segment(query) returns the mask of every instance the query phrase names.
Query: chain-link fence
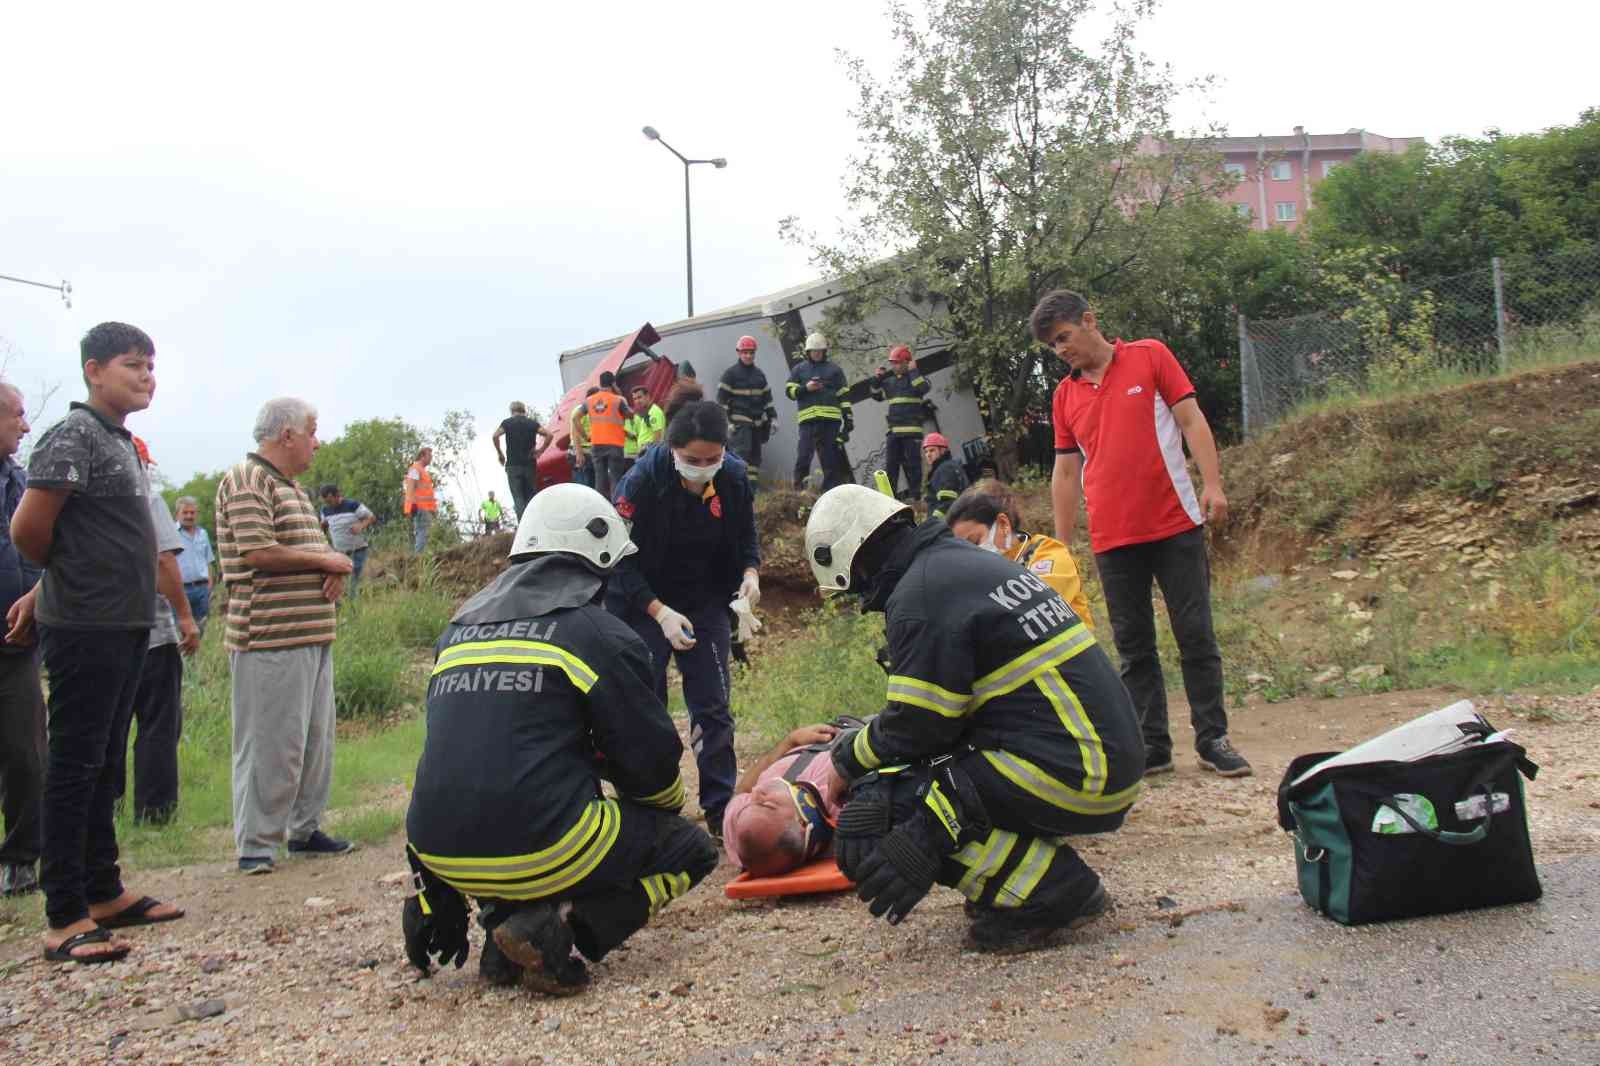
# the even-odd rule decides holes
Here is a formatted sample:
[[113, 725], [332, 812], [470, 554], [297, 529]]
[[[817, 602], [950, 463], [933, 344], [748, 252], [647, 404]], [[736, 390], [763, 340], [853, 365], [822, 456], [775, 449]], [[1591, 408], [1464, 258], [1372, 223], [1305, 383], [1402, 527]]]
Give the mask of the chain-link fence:
[[1600, 355], [1600, 246], [1547, 256], [1495, 258], [1478, 270], [1407, 285], [1380, 286], [1343, 306], [1283, 319], [1254, 321], [1239, 317], [1243, 421], [1247, 436], [1279, 421], [1297, 407], [1335, 394], [1367, 392], [1431, 371], [1489, 374], [1503, 372], [1521, 359], [1552, 352], [1591, 349]]

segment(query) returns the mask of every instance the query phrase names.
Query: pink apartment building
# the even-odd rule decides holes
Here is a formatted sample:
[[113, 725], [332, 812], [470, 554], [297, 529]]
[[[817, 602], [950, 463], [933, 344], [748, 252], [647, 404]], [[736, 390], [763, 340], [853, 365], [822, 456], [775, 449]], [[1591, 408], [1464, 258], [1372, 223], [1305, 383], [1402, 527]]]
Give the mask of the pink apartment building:
[[1389, 138], [1356, 128], [1340, 134], [1307, 134], [1302, 126], [1296, 126], [1292, 135], [1281, 136], [1226, 137], [1200, 142], [1201, 147], [1220, 154], [1223, 168], [1238, 181], [1222, 198], [1251, 220], [1255, 228], [1265, 230], [1271, 224], [1293, 230], [1304, 220], [1313, 200], [1314, 187], [1336, 167], [1365, 151], [1400, 153], [1425, 140], [1419, 137]]

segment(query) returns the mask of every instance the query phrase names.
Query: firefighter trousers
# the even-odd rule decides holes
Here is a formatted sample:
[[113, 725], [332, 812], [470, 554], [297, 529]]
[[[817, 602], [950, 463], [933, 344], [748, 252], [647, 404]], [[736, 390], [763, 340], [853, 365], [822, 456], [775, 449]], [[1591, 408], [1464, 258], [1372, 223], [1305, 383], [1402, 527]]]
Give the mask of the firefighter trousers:
[[570, 889], [532, 903], [480, 898], [483, 925], [490, 930], [521, 907], [570, 901], [572, 907], [567, 919], [576, 947], [589, 961], [598, 961], [640, 929], [663, 908], [705, 878], [716, 867], [719, 857], [717, 847], [703, 830], [677, 815], [623, 801], [619, 803], [621, 817], [618, 838], [594, 871]]
[[762, 450], [762, 432], [754, 423], [736, 422], [731, 427], [729, 445], [733, 452], [746, 462], [748, 470], [748, 479], [753, 488], [758, 487]]
[[906, 481], [906, 494], [896, 497], [903, 500], [920, 500], [922, 488], [921, 434], [902, 434], [891, 431], [887, 435], [885, 446], [885, 471], [892, 489], [897, 489], [898, 475], [903, 469]]
[[803, 485], [810, 472], [813, 455], [817, 458], [823, 473], [822, 491], [851, 482], [851, 478], [845, 451], [837, 440], [842, 431], [842, 421], [833, 419], [813, 419], [798, 423], [797, 459], [794, 474], [794, 484], [797, 489]]

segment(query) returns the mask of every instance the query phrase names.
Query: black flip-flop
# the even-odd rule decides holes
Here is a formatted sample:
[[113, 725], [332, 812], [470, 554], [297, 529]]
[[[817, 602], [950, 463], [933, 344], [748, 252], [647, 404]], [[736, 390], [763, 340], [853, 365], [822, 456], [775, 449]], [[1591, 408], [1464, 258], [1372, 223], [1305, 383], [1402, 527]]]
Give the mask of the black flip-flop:
[[102, 927], [71, 936], [55, 948], [46, 947], [43, 952], [44, 959], [54, 962], [69, 962], [87, 965], [110, 963], [125, 958], [131, 949], [126, 945], [109, 952], [86, 955], [73, 955], [73, 948], [93, 943], [109, 943], [112, 939], [111, 931]]
[[186, 914], [181, 908], [171, 914], [162, 916], [151, 916], [149, 912], [162, 905], [161, 901], [149, 896], [145, 896], [115, 914], [104, 918], [97, 919], [98, 925], [103, 929], [116, 929], [157, 924], [177, 920]]

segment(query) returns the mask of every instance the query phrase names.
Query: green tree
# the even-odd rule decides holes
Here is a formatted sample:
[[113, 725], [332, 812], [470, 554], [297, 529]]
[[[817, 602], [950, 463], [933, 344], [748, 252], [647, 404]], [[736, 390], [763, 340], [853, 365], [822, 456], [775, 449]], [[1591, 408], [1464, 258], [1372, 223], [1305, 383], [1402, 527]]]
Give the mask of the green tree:
[[350, 423], [339, 437], [321, 445], [310, 468], [298, 481], [314, 496], [322, 484], [336, 483], [344, 495], [360, 501], [385, 522], [402, 517], [403, 481], [406, 471], [424, 442], [424, 432], [400, 418], [370, 419]]
[[198, 472], [176, 488], [163, 487], [161, 491], [166, 503], [175, 513], [177, 500], [182, 497], [194, 497], [197, 507], [197, 523], [215, 535], [215, 500], [217, 487], [226, 471], [219, 470], [208, 473]]
[[[1206, 198], [1224, 178], [1207, 154], [1169, 136], [1171, 103], [1191, 88], [1137, 51], [1135, 33], [1154, 5], [1148, 0], [1114, 7], [1102, 41], [1086, 44], [1094, 0], [928, 0], [920, 15], [892, 0], [887, 15], [901, 55], [889, 77], [880, 81], [861, 58], [844, 57], [859, 100], [854, 112], [861, 149], [843, 184], [855, 221], [837, 241], [818, 241], [792, 217], [781, 224], [785, 237], [809, 247], [816, 263], [850, 290], [825, 325], [845, 351], [901, 340], [951, 344], [958, 353], [958, 374], [973, 387], [1001, 438], [1021, 433], [1025, 412], [1042, 410], [1061, 368], [1028, 336], [1027, 317], [1041, 293], [1060, 286], [1083, 291], [1119, 330], [1121, 310], [1134, 307], [1125, 277], [1156, 248], [1173, 243], [1185, 201]], [[914, 322], [915, 337], [873, 337], [861, 325], [886, 308], [897, 310]]]

